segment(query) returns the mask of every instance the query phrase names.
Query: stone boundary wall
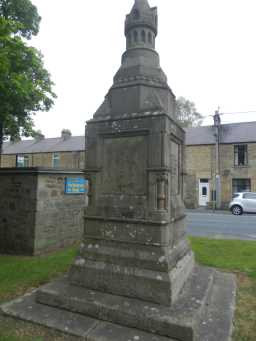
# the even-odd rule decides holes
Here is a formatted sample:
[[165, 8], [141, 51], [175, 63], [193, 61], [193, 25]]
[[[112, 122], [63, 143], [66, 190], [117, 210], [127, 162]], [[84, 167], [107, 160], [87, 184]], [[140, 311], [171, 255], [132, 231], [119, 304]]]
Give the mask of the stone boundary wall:
[[45, 253], [72, 244], [81, 239], [83, 231], [83, 224], [84, 210], [86, 203], [86, 198], [85, 194], [65, 194], [65, 178], [84, 178], [84, 172], [77, 170], [52, 169], [36, 168], [22, 168], [18, 169], [10, 168], [5, 168], [0, 170], [0, 253], [5, 254], [12, 254], [33, 255]]

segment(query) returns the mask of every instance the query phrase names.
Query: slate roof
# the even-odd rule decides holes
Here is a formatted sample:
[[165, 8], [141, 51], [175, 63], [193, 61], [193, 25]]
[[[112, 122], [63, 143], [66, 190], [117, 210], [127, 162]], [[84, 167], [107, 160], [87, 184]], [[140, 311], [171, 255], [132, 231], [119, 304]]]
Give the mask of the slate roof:
[[[241, 143], [256, 142], [256, 121], [251, 122], [236, 123], [226, 124], [222, 124], [220, 134], [220, 143], [226, 144], [233, 143]], [[214, 126], [200, 126], [202, 127], [190, 128], [185, 129], [186, 133], [186, 145], [204, 145], [215, 144], [214, 131]]]
[[[69, 139], [65, 140], [61, 137], [55, 138], [47, 138], [39, 141], [33, 140], [24, 140], [16, 143], [6, 142], [3, 145], [3, 154], [22, 154], [54, 152], [64, 152], [81, 151], [85, 150], [85, 136], [71, 136]], [[251, 122], [226, 124], [221, 125], [221, 143], [227, 144], [230, 143], [241, 143], [256, 142], [256, 121]], [[214, 126], [200, 126], [202, 127], [190, 128], [186, 128], [186, 145], [204, 145], [215, 144], [214, 131]]]
[[82, 151], [85, 150], [85, 136], [72, 136], [65, 140], [61, 137], [55, 138], [46, 138], [42, 140], [38, 141], [34, 140], [23, 140], [16, 143], [8, 142], [3, 143], [3, 154], [28, 154], [32, 153], [63, 152]]

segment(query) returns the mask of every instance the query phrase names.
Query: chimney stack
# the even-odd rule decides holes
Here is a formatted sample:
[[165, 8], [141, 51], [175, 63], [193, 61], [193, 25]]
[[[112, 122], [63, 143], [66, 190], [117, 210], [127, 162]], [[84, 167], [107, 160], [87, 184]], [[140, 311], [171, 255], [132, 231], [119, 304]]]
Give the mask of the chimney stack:
[[72, 135], [71, 131], [68, 129], [63, 129], [61, 132], [61, 136], [64, 141], [68, 140]]
[[34, 139], [37, 141], [35, 142], [39, 142], [45, 139], [45, 136], [39, 131], [40, 132], [36, 132], [34, 135]]

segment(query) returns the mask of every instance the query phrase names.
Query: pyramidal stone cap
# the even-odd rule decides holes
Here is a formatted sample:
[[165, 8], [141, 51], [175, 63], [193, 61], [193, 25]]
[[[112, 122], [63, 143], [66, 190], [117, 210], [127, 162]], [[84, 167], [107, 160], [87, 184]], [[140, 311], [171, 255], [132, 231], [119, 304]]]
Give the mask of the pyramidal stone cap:
[[121, 65], [114, 77], [114, 81], [106, 96], [104, 101], [95, 113], [94, 118], [95, 120], [117, 117], [129, 116], [135, 114], [143, 114], [147, 112], [164, 112], [170, 117], [174, 118], [175, 106], [175, 97], [167, 82], [167, 78], [160, 65], [160, 61], [159, 56], [155, 48], [155, 42], [157, 34], [158, 22], [157, 7], [150, 7], [148, 0], [135, 0], [130, 13], [126, 15], [125, 26], [126, 49], [122, 56]]

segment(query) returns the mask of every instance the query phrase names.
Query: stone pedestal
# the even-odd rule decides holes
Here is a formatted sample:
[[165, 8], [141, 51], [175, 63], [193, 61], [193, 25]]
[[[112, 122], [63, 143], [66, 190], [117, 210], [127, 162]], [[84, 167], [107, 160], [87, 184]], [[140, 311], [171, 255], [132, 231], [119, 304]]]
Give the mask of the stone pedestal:
[[182, 187], [182, 156], [184, 133], [166, 114], [159, 112], [149, 112], [135, 115], [124, 118], [104, 120], [93, 120], [88, 122], [87, 131], [87, 170], [90, 180], [89, 205], [86, 211], [84, 241], [80, 250], [80, 255], [71, 269], [69, 279], [72, 284], [127, 297], [137, 298], [169, 306], [176, 300], [180, 291], [193, 268], [193, 255], [185, 238], [184, 213], [181, 197]]

